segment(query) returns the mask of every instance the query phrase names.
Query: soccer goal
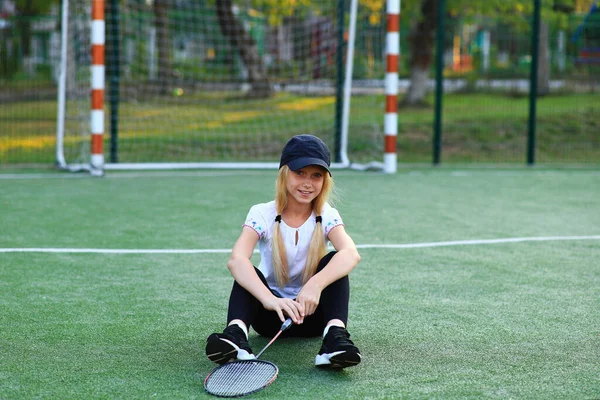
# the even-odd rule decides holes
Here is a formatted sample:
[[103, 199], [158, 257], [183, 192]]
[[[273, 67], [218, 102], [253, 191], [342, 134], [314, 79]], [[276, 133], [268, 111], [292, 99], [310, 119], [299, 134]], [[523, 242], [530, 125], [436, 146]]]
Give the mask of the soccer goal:
[[[57, 161], [60, 167], [71, 170], [90, 170], [94, 175], [110, 169], [275, 168], [284, 143], [293, 135], [308, 133], [321, 137], [331, 148], [335, 167], [348, 167], [348, 122], [357, 0], [350, 1], [348, 9], [338, 10], [338, 2], [322, 2], [318, 9], [286, 6], [240, 9], [229, 0], [211, 2], [156, 0], [64, 0], [62, 8], [62, 41], [57, 136]], [[347, 72], [340, 76], [340, 68]]]

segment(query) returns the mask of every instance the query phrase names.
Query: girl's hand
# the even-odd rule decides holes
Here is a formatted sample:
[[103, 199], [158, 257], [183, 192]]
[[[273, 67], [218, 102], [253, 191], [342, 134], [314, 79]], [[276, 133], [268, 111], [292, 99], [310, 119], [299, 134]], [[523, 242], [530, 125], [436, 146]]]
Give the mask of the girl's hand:
[[274, 296], [267, 301], [269, 302], [263, 303], [263, 307], [268, 310], [275, 311], [278, 315], [281, 321], [284, 322], [286, 318], [285, 319], [285, 315], [289, 316], [295, 324], [303, 323], [303, 318], [305, 314], [303, 306], [299, 302], [292, 299], [286, 298], [279, 298]]
[[319, 303], [322, 290], [315, 284], [308, 281], [303, 287], [295, 300], [303, 307], [306, 317], [312, 315], [315, 311]]

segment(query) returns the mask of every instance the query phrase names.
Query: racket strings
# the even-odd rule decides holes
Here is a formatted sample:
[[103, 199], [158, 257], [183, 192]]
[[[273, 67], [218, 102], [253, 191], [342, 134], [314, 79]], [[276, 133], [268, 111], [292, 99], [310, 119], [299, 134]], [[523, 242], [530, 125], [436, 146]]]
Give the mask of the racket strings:
[[205, 380], [205, 387], [206, 391], [217, 396], [228, 397], [238, 396], [251, 393], [261, 389], [270, 384], [276, 377], [278, 373], [278, 369], [274, 364], [260, 360], [253, 360], [249, 361], [234, 361], [223, 365], [214, 370]]

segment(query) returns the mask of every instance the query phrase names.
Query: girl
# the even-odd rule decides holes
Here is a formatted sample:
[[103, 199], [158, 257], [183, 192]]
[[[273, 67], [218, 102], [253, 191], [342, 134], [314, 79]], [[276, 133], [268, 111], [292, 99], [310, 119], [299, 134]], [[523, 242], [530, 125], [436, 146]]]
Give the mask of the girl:
[[[346, 232], [338, 211], [330, 206], [327, 201], [333, 186], [330, 169], [330, 153], [325, 143], [313, 135], [298, 135], [289, 140], [282, 152], [274, 202], [255, 205], [251, 208], [230, 256], [228, 267], [235, 281], [230, 295], [227, 324], [223, 332], [210, 335], [207, 340], [206, 353], [209, 359], [221, 365], [231, 359], [251, 359], [255, 358], [248, 344], [248, 330], [251, 325], [259, 335], [271, 337], [277, 333], [287, 315], [295, 324], [281, 335], [305, 337], [323, 336], [323, 342], [315, 361], [316, 366], [342, 368], [359, 364], [361, 360], [360, 352], [350, 339], [346, 329], [349, 298], [349, 272], [360, 262], [360, 256], [352, 239]], [[251, 264], [251, 256], [257, 243], [262, 257], [257, 269]], [[326, 255], [326, 240], [331, 242], [335, 250]]]

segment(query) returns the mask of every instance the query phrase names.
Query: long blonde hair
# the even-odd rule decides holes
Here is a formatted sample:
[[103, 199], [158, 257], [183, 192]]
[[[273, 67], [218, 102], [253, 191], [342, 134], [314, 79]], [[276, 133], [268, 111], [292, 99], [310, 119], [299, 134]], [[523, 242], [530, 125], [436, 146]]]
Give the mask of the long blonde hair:
[[[320, 222], [321, 218], [317, 218], [317, 223], [310, 240], [309, 249], [305, 268], [303, 272], [302, 280], [305, 284], [315, 273], [319, 261], [326, 253], [326, 247], [323, 224]], [[286, 251], [280, 228], [281, 222], [276, 220], [273, 233], [272, 242], [272, 261], [276, 279], [280, 287], [284, 287], [289, 280], [289, 275]], [[285, 165], [280, 168], [276, 182], [275, 199], [277, 214], [280, 217], [287, 204], [288, 195], [287, 188], [287, 178], [290, 171], [289, 166]], [[312, 202], [312, 207], [317, 217], [321, 217], [324, 205], [328, 200], [333, 188], [333, 180], [329, 174], [325, 172], [322, 189], [320, 193]]]

